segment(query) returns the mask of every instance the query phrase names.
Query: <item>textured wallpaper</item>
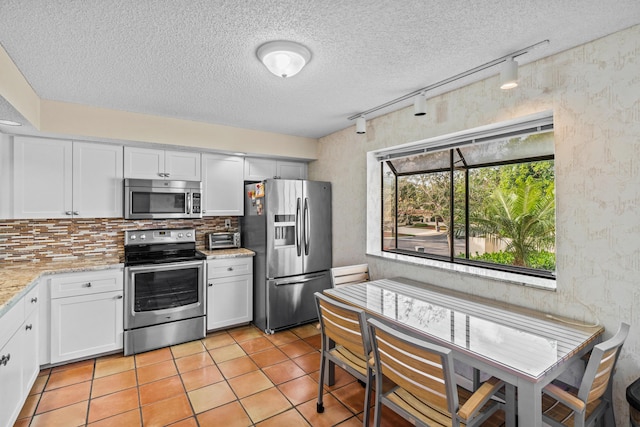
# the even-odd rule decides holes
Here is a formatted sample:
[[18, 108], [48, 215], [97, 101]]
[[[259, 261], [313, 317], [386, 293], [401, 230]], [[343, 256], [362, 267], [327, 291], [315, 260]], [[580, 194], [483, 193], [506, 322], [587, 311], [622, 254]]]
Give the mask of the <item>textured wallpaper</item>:
[[[309, 165], [310, 179], [327, 180], [333, 182], [334, 265], [369, 262], [372, 278], [403, 276], [555, 314], [560, 314], [587, 322], [599, 321], [606, 327], [605, 338], [610, 337], [623, 320], [633, 326], [620, 358], [614, 385], [615, 408], [619, 427], [628, 425], [628, 407], [624, 395], [626, 387], [640, 375], [640, 25], [561, 53], [519, 67], [519, 87], [510, 91], [499, 90], [498, 68], [496, 76], [430, 99], [426, 116], [414, 118], [412, 107], [393, 112], [367, 122], [367, 134], [357, 135], [353, 126], [323, 138], [320, 143], [319, 160]], [[539, 112], [553, 110], [555, 127], [557, 222], [557, 287], [555, 291], [543, 290], [421, 266], [396, 262], [366, 255], [367, 225], [367, 185], [366, 152], [446, 134]], [[371, 232], [377, 232], [377, 224], [370, 224]], [[379, 195], [373, 194], [368, 197], [375, 202]]]

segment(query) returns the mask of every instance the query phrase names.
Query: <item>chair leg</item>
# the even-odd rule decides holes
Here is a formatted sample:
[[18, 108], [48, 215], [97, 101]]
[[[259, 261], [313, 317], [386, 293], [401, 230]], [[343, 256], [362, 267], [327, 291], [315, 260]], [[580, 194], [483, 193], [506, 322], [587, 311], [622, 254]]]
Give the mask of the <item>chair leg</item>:
[[366, 385], [365, 396], [364, 412], [363, 417], [363, 425], [367, 427], [369, 426], [369, 422], [371, 405], [371, 397], [373, 385], [373, 379], [372, 370], [368, 368], [367, 373], [368, 377]]
[[320, 369], [320, 373], [318, 389], [317, 413], [324, 413], [323, 398], [324, 376], [326, 368], [326, 359], [323, 351], [321, 354]]
[[603, 425], [606, 427], [615, 427], [616, 423], [612, 405], [609, 402], [608, 404], [603, 417]]

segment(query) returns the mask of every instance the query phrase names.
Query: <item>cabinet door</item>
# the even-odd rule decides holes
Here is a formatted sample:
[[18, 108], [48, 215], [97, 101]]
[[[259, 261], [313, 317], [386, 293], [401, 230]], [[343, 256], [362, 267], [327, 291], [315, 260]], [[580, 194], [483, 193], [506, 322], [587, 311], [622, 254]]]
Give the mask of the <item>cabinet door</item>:
[[210, 330], [249, 322], [252, 320], [253, 300], [253, 284], [252, 275], [244, 275], [221, 278], [208, 279], [208, 284], [207, 307], [207, 329]]
[[55, 363], [98, 354], [123, 348], [123, 295], [122, 291], [102, 293], [55, 299], [51, 300], [51, 363]]
[[164, 150], [130, 147], [124, 147], [124, 178], [149, 179], [164, 179], [165, 154]]
[[278, 178], [285, 179], [307, 179], [307, 167], [306, 163], [302, 162], [295, 162], [277, 161], [277, 174]]
[[0, 219], [9, 219], [13, 218], [13, 201], [12, 197], [13, 179], [13, 150], [12, 137], [6, 134], [0, 133]]
[[244, 185], [243, 177], [244, 171], [244, 159], [239, 157], [209, 154], [203, 154], [202, 159], [203, 197], [203, 214], [207, 216], [242, 216], [244, 213], [244, 205], [243, 201]]
[[123, 147], [119, 146], [94, 143], [86, 143], [74, 142], [73, 149], [73, 206], [74, 216], [99, 218], [114, 217], [123, 217], [122, 205], [123, 201]]
[[16, 419], [22, 406], [24, 396], [28, 391], [23, 390], [22, 380], [22, 368], [23, 364], [22, 353], [23, 341], [24, 335], [22, 329], [19, 329], [0, 350], [0, 360], [5, 360], [0, 366], [0, 426], [11, 426]]
[[166, 179], [192, 181], [201, 181], [201, 160], [200, 153], [177, 151], [165, 151], [165, 168], [164, 170]]
[[245, 180], [254, 181], [261, 181], [270, 178], [275, 178], [277, 175], [276, 161], [271, 159], [251, 158], [245, 158]]
[[71, 141], [24, 137], [14, 137], [14, 218], [63, 218], [72, 215], [72, 145]]
[[24, 334], [22, 350], [23, 367], [22, 376], [23, 391], [25, 396], [31, 389], [39, 373], [39, 337], [40, 333], [39, 328], [39, 314], [38, 310], [33, 310], [24, 323], [20, 332]]

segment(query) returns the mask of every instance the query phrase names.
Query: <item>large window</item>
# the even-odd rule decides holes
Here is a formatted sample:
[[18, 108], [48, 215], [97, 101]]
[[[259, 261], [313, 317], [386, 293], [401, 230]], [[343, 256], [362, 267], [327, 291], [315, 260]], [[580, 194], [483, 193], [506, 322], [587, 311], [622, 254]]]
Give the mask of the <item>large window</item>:
[[555, 193], [553, 124], [499, 134], [414, 151], [396, 153], [382, 160], [382, 250], [409, 255], [551, 278], [555, 272]]

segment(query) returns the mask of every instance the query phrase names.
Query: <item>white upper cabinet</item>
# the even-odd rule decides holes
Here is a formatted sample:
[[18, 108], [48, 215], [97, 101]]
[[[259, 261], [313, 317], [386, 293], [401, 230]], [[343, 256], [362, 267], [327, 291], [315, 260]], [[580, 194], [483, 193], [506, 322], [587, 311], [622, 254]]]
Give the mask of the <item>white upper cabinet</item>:
[[122, 146], [93, 143], [81, 143], [68, 141], [27, 137], [14, 137], [14, 181], [13, 191], [14, 197], [13, 218], [53, 218], [78, 217], [122, 217]]
[[303, 162], [277, 161], [276, 164], [277, 173], [277, 177], [281, 179], [307, 179], [307, 164]]
[[270, 178], [289, 179], [307, 179], [307, 167], [306, 163], [302, 162], [283, 161], [279, 160], [258, 158], [245, 158], [245, 172], [244, 179], [250, 181], [259, 181]]
[[73, 145], [71, 141], [67, 141], [26, 137], [14, 137], [14, 186], [13, 190], [14, 198], [13, 208], [14, 212], [14, 218], [59, 218], [71, 216], [73, 211], [72, 198], [72, 151]]
[[244, 172], [244, 159], [241, 157], [213, 154], [202, 154], [202, 171], [203, 193], [202, 210], [204, 216], [242, 216], [244, 212], [243, 196], [244, 188], [243, 176]]
[[124, 152], [124, 178], [151, 179], [165, 179], [191, 181], [201, 181], [201, 157], [200, 153], [181, 151], [172, 151], [155, 149], [132, 147], [125, 147]]
[[201, 181], [201, 154], [199, 153], [178, 151], [165, 151], [165, 178], [167, 179], [191, 181]]
[[84, 143], [74, 142], [73, 149], [73, 212], [75, 216], [84, 217], [121, 217], [123, 213], [123, 147], [119, 146], [91, 143]]

